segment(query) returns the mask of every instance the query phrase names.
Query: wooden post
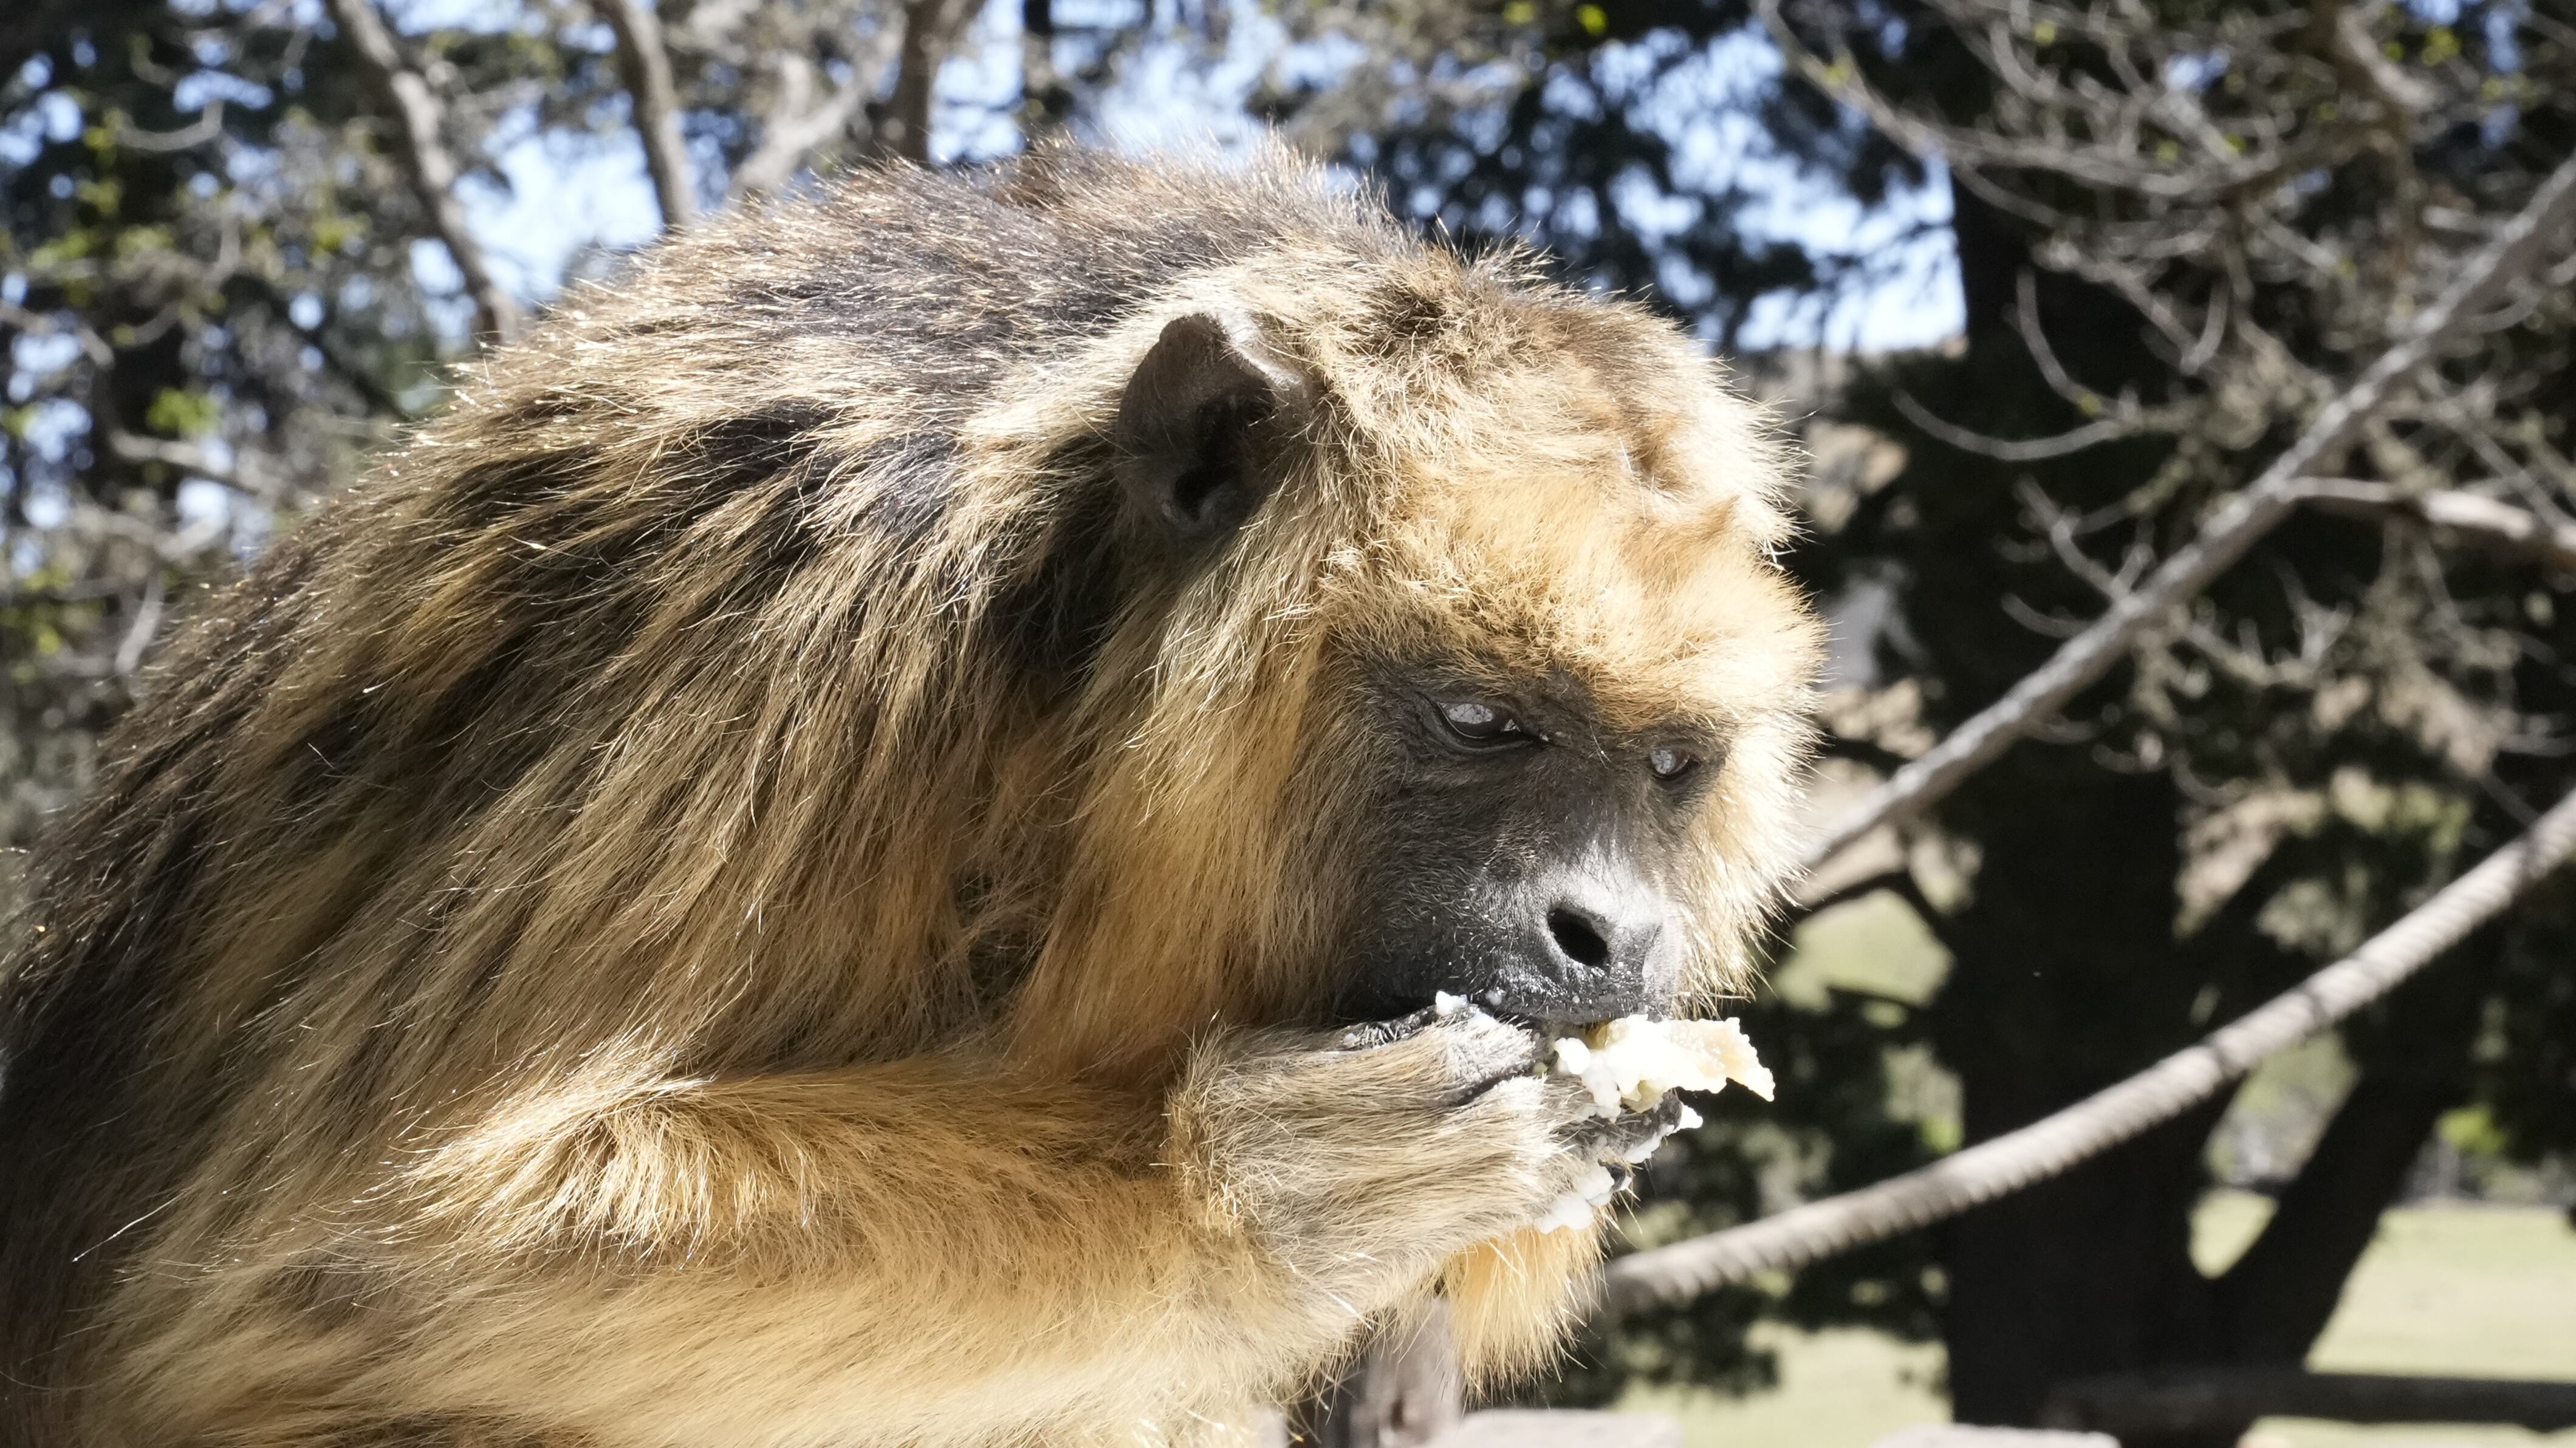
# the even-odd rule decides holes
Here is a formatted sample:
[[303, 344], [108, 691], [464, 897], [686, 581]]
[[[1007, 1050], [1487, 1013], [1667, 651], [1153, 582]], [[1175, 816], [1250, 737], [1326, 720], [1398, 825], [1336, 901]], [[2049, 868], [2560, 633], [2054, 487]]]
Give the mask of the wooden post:
[[2576, 1426], [2576, 1382], [2306, 1372], [2298, 1368], [2185, 1367], [2088, 1379], [2059, 1385], [2042, 1415], [2046, 1426], [2106, 1432], [2124, 1438], [2181, 1434], [2216, 1426], [2232, 1427], [2265, 1416], [2295, 1416], [2367, 1424], [2426, 1423], [2512, 1424], [2543, 1433]]
[[1408, 1334], [1379, 1334], [1341, 1380], [1291, 1414], [1291, 1436], [1300, 1448], [1419, 1448], [1458, 1425], [1463, 1417], [1463, 1384], [1444, 1304], [1436, 1304], [1419, 1329]]

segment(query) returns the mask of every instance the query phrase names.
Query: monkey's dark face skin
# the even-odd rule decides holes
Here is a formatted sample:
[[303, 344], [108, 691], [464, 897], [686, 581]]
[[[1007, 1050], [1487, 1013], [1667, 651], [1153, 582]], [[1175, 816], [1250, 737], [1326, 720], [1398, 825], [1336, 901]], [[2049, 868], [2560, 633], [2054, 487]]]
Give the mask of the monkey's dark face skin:
[[1467, 998], [1498, 1014], [1557, 1024], [1589, 1023], [1634, 1013], [1669, 1015], [1679, 992], [1690, 921], [1670, 867], [1690, 845], [1691, 824], [1724, 764], [1724, 741], [1690, 725], [1621, 732], [1602, 724], [1580, 684], [1563, 676], [1501, 685], [1461, 668], [1380, 662], [1359, 667], [1348, 735], [1363, 742], [1368, 805], [1331, 867], [1348, 873], [1355, 907], [1348, 925], [1353, 974], [1337, 1008], [1347, 1020], [1388, 1019], [1430, 1004], [1440, 992]]

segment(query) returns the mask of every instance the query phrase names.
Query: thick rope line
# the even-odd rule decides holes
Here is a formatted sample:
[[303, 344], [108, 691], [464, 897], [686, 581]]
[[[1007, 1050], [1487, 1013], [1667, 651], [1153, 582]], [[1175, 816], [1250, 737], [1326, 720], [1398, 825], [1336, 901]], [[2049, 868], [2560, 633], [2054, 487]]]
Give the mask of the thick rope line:
[[1808, 873], [1881, 825], [1902, 823], [1937, 801], [2049, 717], [2124, 656], [2135, 639], [2179, 604], [2203, 591], [2301, 502], [2305, 476], [2342, 447], [2406, 377], [2477, 322], [2488, 305], [2576, 228], [2576, 158], [2569, 159], [2542, 183], [2527, 206], [2467, 263], [2458, 280], [2417, 317], [2403, 338], [2366, 368], [2250, 486], [2232, 495], [2207, 519], [2192, 541], [2168, 558], [2139, 588], [2112, 601], [2107, 611], [2000, 698], [1898, 771], [1808, 846], [1803, 863]]
[[2504, 909], [2518, 894], [2576, 852], [2576, 793], [2569, 794], [2523, 834], [2347, 956], [2186, 1049], [2049, 1117], [1869, 1188], [1802, 1205], [1751, 1223], [1617, 1259], [1602, 1272], [1601, 1305], [1612, 1313], [1685, 1300], [1767, 1270], [1787, 1269], [1922, 1227], [2055, 1175], [2190, 1109], [2274, 1054], [2377, 999]]

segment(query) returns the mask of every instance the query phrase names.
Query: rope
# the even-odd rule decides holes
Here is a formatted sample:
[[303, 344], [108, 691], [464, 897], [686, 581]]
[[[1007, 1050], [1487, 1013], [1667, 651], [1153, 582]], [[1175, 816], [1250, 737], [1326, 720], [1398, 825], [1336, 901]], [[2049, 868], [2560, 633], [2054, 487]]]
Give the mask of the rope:
[[2048, 1117], [1869, 1188], [1802, 1205], [1760, 1220], [1615, 1260], [1601, 1274], [1601, 1305], [1614, 1314], [1688, 1299], [1768, 1270], [1784, 1270], [1928, 1225], [2060, 1173], [2190, 1109], [2274, 1054], [2379, 998], [2492, 917], [2576, 850], [2576, 793], [2571, 793], [2516, 839], [2344, 958], [2193, 1045]]

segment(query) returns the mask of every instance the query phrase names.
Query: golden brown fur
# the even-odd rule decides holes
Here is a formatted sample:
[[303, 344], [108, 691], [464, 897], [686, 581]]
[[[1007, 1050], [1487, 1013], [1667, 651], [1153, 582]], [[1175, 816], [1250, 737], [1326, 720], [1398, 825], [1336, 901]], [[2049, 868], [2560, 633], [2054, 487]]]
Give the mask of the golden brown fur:
[[[1612, 726], [1687, 713], [1732, 741], [1690, 849], [1693, 990], [1728, 988], [1781, 871], [1815, 629], [1773, 566], [1781, 466], [1757, 419], [1667, 325], [1548, 284], [1512, 257], [1470, 263], [1425, 247], [1276, 156], [1238, 173], [1056, 153], [971, 181], [892, 171], [715, 225], [658, 250], [627, 284], [575, 293], [531, 341], [497, 355], [380, 475], [292, 535], [176, 647], [85, 807], [57, 833], [5, 994], [0, 1273], [13, 1443], [1059, 1443], [1183, 1438], [1300, 1384], [1444, 1282], [1471, 1356], [1490, 1369], [1540, 1361], [1593, 1244], [1523, 1227], [1565, 1182], [1561, 1103], [1530, 1078], [1462, 1097], [1517, 1033], [1479, 1016], [1362, 1053], [1317, 1046], [1350, 880], [1331, 865], [1355, 829], [1341, 701], [1363, 658], [1434, 651], [1497, 677], [1570, 677]], [[1156, 550], [1116, 514], [1104, 482], [1121, 388], [1168, 321], [1203, 310], [1246, 319], [1315, 393], [1292, 471], [1239, 534], [1202, 560]]]

